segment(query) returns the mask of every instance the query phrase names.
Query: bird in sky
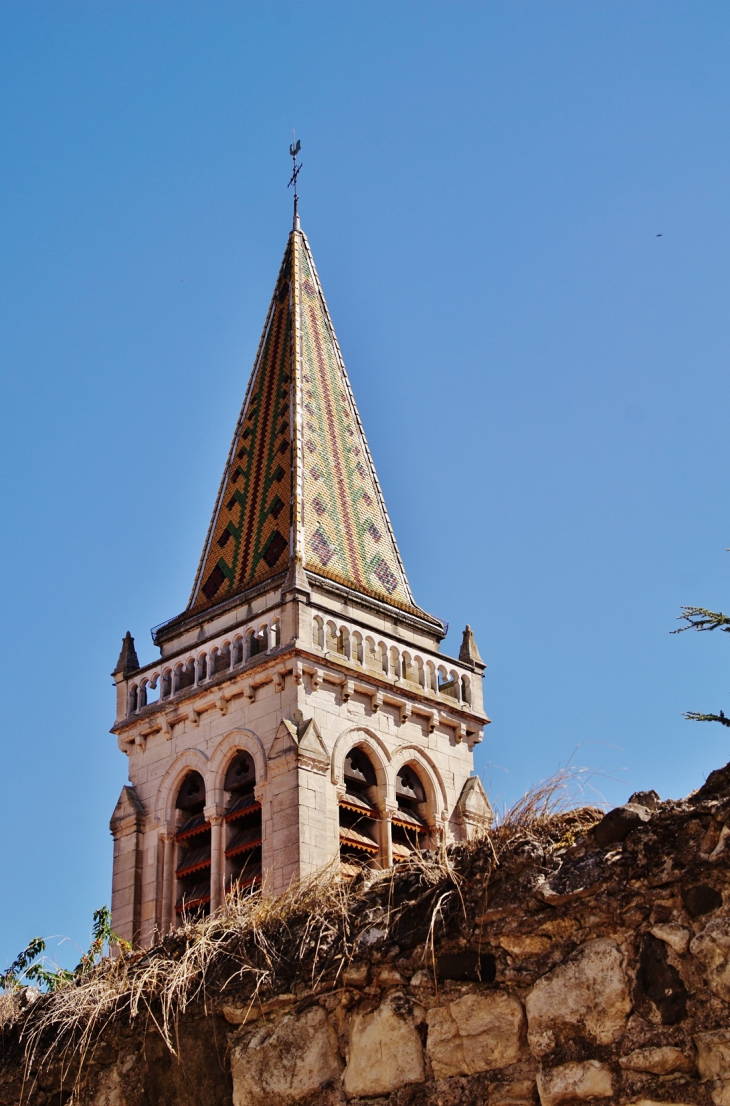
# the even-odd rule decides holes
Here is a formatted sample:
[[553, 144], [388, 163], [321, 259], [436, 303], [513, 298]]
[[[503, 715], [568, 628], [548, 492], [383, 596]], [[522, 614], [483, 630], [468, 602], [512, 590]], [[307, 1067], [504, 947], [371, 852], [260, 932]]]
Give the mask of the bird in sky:
[[659, 237], [660, 237], [664, 235], [661, 233], [659, 233], [654, 236]]

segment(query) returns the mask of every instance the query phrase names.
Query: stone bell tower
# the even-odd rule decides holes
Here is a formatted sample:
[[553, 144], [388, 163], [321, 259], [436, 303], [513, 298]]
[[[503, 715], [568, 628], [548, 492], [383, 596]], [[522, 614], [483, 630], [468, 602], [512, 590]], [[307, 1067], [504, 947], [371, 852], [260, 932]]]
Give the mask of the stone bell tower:
[[487, 722], [482, 699], [483, 664], [468, 626], [457, 659], [438, 652], [446, 627], [414, 603], [307, 239], [295, 217], [230, 450], [188, 606], [183, 613], [152, 631], [161, 658], [141, 668], [129, 633], [114, 670], [118, 707], [113, 732], [128, 759], [129, 777], [111, 819], [114, 848], [112, 911], [115, 931], [136, 943], [148, 944], [186, 915], [217, 909], [230, 889], [259, 886], [275, 894], [300, 877], [333, 863], [346, 879], [361, 866], [386, 867], [405, 860], [413, 851], [468, 837], [490, 817], [489, 803], [473, 770], [473, 750]]

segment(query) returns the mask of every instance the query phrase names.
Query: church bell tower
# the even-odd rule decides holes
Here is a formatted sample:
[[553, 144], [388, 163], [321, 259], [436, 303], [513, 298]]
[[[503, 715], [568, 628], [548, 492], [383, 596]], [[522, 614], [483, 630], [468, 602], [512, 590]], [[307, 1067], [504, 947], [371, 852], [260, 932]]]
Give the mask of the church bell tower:
[[295, 215], [186, 610], [152, 632], [161, 657], [141, 668], [129, 633], [113, 674], [118, 699], [114, 732], [130, 771], [111, 820], [114, 848], [112, 908], [114, 931], [137, 944], [148, 945], [186, 916], [216, 910], [234, 885], [279, 893], [293, 881], [332, 863], [346, 879], [363, 866], [384, 868], [403, 861], [415, 850], [467, 838], [488, 821], [491, 809], [473, 767], [473, 750], [487, 722], [482, 699], [483, 664], [468, 626], [457, 659], [438, 651], [447, 628], [413, 600], [306, 236]]

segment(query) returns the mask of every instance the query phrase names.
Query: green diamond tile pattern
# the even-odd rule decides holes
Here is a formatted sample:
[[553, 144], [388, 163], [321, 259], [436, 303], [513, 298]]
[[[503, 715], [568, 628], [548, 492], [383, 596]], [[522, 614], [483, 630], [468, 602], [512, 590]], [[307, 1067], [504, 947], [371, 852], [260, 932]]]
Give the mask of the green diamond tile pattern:
[[291, 286], [292, 244], [290, 240], [284, 257], [255, 364], [229, 456], [189, 608], [193, 612], [203, 610], [285, 571], [288, 565], [292, 487], [291, 407], [293, 347], [292, 321], [293, 297]]

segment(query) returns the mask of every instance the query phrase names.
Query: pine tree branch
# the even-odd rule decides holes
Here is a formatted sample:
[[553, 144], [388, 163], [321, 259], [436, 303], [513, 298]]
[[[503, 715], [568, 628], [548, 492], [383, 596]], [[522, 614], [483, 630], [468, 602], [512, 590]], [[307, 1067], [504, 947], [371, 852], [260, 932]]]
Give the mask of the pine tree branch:
[[671, 633], [679, 633], [691, 629], [702, 631], [711, 631], [719, 628], [724, 632], [730, 632], [730, 616], [702, 608], [692, 607], [682, 607], [682, 613], [677, 620], [685, 620], [688, 624]]
[[696, 712], [690, 712], [684, 713], [684, 717], [689, 720], [702, 721], [712, 721], [721, 723], [722, 725], [730, 727], [730, 718], [727, 717], [722, 710], [717, 714], [704, 714]]

